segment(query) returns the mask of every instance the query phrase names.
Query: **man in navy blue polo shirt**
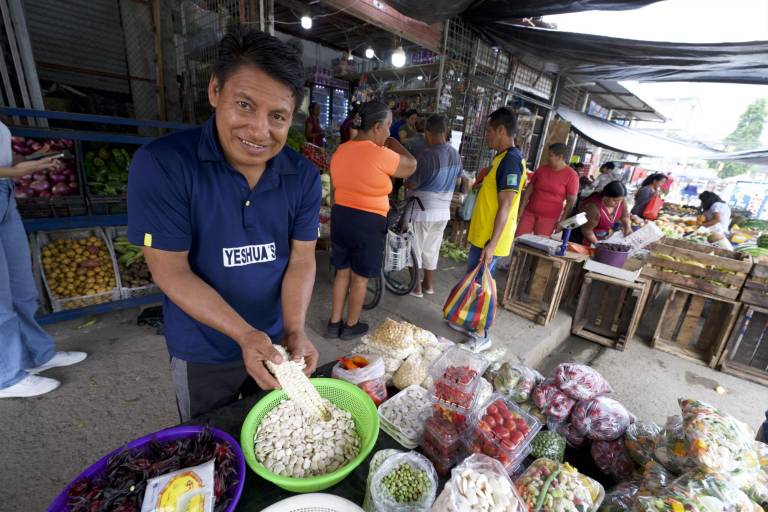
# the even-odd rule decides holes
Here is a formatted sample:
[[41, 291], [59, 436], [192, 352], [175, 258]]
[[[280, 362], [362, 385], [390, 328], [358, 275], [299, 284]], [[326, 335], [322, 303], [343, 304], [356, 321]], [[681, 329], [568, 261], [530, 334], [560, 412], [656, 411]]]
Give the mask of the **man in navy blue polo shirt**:
[[184, 421], [258, 390], [279, 386], [264, 365], [265, 360], [282, 361], [272, 343], [282, 343], [294, 358], [306, 358], [308, 375], [316, 368], [318, 353], [304, 332], [306, 311], [310, 301], [315, 275], [315, 248], [321, 192], [319, 173], [306, 159], [284, 146], [294, 111], [302, 101], [304, 83], [302, 61], [297, 50], [262, 32], [241, 30], [223, 37], [209, 86], [209, 100], [216, 113], [204, 126], [159, 138], [136, 151], [131, 165], [128, 197], [130, 242], [142, 245], [153, 278], [164, 293], [165, 332], [180, 415]]

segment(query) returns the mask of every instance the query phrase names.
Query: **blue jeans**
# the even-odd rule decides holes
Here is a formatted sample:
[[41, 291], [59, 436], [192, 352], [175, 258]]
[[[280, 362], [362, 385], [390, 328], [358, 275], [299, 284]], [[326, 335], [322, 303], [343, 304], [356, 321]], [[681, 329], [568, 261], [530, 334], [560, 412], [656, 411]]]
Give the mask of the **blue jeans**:
[[0, 179], [0, 389], [11, 386], [26, 377], [26, 370], [46, 363], [55, 355], [53, 339], [36, 322], [34, 315], [38, 308], [37, 293], [32, 272], [30, 251], [25, 231], [16, 206], [11, 180]]
[[[480, 248], [470, 243], [470, 247], [468, 255], [467, 268], [467, 274], [476, 268], [480, 260], [482, 253], [483, 249]], [[489, 268], [491, 275], [493, 275], [498, 261], [500, 257], [494, 256], [490, 264]]]

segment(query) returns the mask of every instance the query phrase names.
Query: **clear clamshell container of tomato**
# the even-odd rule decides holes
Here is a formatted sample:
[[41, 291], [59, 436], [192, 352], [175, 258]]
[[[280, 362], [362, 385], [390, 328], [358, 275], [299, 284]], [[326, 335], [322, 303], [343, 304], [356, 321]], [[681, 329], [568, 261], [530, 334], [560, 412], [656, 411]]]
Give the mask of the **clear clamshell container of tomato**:
[[462, 439], [467, 431], [467, 427], [459, 427], [449, 422], [437, 418], [433, 416], [426, 423], [421, 445], [425, 452], [431, 452], [435, 457], [452, 458], [459, 454], [463, 450]]
[[430, 374], [432, 385], [430, 390], [434, 399], [438, 401], [445, 402], [466, 410], [471, 409], [474, 404], [477, 389], [483, 374], [491, 362], [481, 355], [456, 347], [448, 350], [436, 360], [430, 369]]

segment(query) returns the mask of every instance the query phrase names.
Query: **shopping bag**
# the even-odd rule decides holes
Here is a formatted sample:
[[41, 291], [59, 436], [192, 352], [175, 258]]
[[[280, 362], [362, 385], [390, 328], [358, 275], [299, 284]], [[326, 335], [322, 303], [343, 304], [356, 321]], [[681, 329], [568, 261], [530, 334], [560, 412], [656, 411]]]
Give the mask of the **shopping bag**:
[[643, 218], [647, 220], [656, 220], [664, 203], [659, 194], [654, 194], [648, 202], [645, 207], [643, 214]]
[[472, 332], [490, 329], [494, 321], [496, 310], [496, 284], [490, 272], [488, 264], [483, 262], [463, 278], [450, 292], [443, 308], [444, 318], [454, 325], [461, 326]]
[[458, 216], [460, 220], [467, 221], [471, 220], [477, 197], [477, 190], [473, 189], [466, 195], [463, 204], [459, 207], [458, 212]]

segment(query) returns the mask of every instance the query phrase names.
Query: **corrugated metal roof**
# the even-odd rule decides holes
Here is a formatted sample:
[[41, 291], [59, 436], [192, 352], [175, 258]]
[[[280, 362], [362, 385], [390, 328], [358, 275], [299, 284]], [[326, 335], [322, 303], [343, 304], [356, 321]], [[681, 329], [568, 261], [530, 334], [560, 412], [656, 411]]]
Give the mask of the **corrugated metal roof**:
[[23, 0], [23, 4], [35, 60], [38, 66], [38, 72], [41, 79], [64, 83], [76, 87], [84, 87], [123, 93], [129, 93], [128, 71], [126, 59], [124, 34], [121, 23], [118, 0], [71, 0], [64, 2], [57, 0]]

